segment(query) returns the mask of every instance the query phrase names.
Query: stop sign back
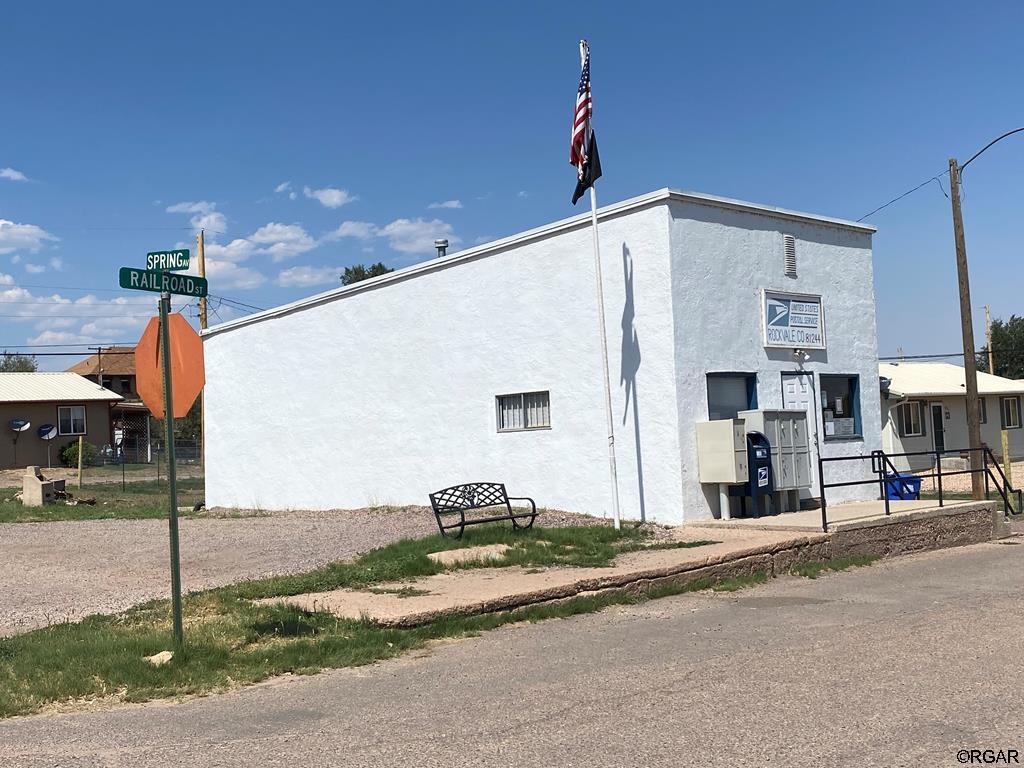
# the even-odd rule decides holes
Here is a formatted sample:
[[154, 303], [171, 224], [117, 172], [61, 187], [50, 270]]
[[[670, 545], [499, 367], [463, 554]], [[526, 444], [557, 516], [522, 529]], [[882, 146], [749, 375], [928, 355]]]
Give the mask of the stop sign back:
[[[201, 338], [181, 314], [169, 314], [168, 319], [172, 386], [171, 407], [173, 418], [182, 418], [186, 415], [205, 384], [204, 358]], [[163, 419], [165, 411], [163, 395], [162, 362], [160, 355], [159, 317], [152, 317], [135, 349], [136, 375], [137, 390], [144, 403], [155, 417]]]

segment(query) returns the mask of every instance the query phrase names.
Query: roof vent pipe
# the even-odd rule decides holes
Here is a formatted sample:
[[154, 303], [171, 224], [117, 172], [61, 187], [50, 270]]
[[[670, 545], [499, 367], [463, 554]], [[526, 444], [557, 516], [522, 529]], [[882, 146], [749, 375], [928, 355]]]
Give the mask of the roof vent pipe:
[[446, 251], [449, 244], [448, 239], [434, 239], [434, 246], [437, 250], [438, 258], [442, 258], [446, 255]]

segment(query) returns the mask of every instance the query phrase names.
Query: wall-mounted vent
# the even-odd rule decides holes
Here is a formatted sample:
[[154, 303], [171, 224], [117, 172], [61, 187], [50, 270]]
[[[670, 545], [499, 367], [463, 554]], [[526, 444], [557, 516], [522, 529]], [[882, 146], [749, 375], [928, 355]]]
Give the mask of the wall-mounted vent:
[[786, 277], [797, 278], [797, 262], [795, 237], [790, 234], [783, 234], [784, 244], [784, 268]]

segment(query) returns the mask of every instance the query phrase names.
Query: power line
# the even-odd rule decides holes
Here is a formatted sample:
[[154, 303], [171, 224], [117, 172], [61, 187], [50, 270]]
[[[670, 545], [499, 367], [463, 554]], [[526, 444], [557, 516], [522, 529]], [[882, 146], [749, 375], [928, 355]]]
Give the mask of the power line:
[[942, 177], [948, 175], [949, 171], [947, 170], [939, 174], [928, 179], [911, 189], [896, 197], [861, 217], [856, 222], [860, 222], [875, 214], [924, 187], [934, 181], [938, 184], [944, 196], [949, 200], [949, 197], [942, 185]]
[[[84, 352], [26, 352], [22, 353], [5, 351], [0, 353], [0, 356], [7, 357], [14, 357], [18, 356], [29, 357], [61, 357], [72, 356], [76, 357], [91, 356]], [[103, 356], [112, 355], [135, 355], [134, 349], [127, 351], [109, 351], [104, 349]]]

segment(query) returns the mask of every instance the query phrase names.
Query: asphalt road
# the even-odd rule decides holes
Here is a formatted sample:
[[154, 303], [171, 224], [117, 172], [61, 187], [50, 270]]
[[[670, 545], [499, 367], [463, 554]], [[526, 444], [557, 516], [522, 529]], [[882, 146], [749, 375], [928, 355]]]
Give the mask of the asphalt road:
[[1018, 749], [1024, 756], [1024, 654], [1024, 546], [995, 543], [899, 559], [813, 581], [788, 577], [742, 593], [687, 595], [565, 620], [517, 626], [438, 646], [422, 654], [369, 667], [280, 680], [238, 692], [173, 704], [161, 703], [88, 713], [39, 716], [0, 722], [0, 765], [33, 768], [104, 766], [190, 766], [587, 766], [956, 766], [958, 749]]

